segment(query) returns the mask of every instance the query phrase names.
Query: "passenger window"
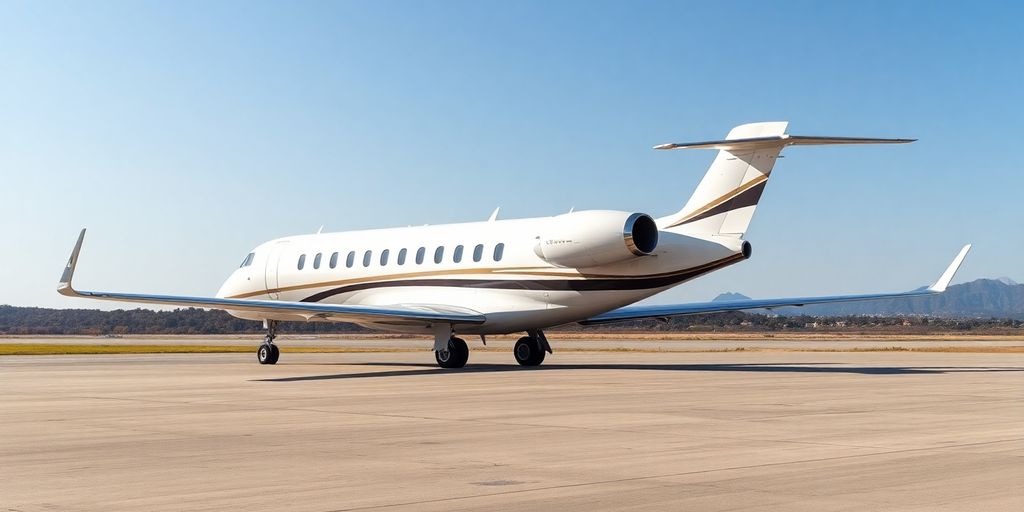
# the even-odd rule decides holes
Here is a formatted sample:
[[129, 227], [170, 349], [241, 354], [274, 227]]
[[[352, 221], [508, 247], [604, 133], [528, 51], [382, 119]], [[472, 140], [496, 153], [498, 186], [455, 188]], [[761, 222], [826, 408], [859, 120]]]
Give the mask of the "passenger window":
[[331, 269], [337, 268], [336, 267], [338, 262], [339, 254], [338, 252], [333, 252], [330, 258], [329, 265]]
[[364, 252], [363, 261], [363, 265], [364, 267], [368, 267], [370, 265], [372, 257], [372, 250], [368, 250]]
[[424, 247], [420, 247], [417, 251], [415, 260], [417, 265], [421, 264], [424, 262], [425, 254], [425, 249]]
[[484, 248], [483, 244], [479, 244], [475, 246], [473, 254], [473, 262], [480, 262], [482, 258]]
[[502, 257], [503, 257], [504, 243], [499, 243], [494, 247], [493, 257], [494, 261], [501, 261]]
[[354, 251], [350, 251], [347, 256], [346, 261], [346, 267], [348, 268], [352, 268], [354, 264], [355, 258], [355, 253]]
[[397, 264], [400, 265], [404, 265], [405, 263], [406, 258], [407, 254], [407, 249], [404, 248], [399, 251], [397, 260]]
[[443, 246], [438, 246], [435, 251], [434, 258], [434, 260], [436, 264], [440, 264], [443, 260], [444, 248]]
[[321, 262], [322, 258], [322, 253], [317, 253], [314, 258], [313, 267], [315, 269], [319, 269], [320, 267]]
[[306, 255], [304, 254], [303, 254], [299, 257], [297, 266], [298, 270], [302, 270], [304, 268]]
[[461, 245], [457, 245], [454, 250], [453, 255], [453, 259], [454, 263], [460, 263], [462, 259], [464, 247]]
[[389, 251], [390, 250], [386, 249], [381, 252], [380, 261], [380, 265], [382, 266], [386, 266], [388, 262], [389, 256]]

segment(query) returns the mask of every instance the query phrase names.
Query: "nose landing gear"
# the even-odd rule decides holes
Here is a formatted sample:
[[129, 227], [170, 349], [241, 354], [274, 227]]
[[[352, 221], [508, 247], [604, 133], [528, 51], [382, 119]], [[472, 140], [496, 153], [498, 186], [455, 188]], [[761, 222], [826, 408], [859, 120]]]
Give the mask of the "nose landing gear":
[[257, 350], [257, 356], [260, 364], [276, 364], [280, 356], [279, 348], [273, 343], [276, 336], [276, 331], [277, 321], [273, 320], [267, 320], [263, 323], [268, 331], [263, 342]]

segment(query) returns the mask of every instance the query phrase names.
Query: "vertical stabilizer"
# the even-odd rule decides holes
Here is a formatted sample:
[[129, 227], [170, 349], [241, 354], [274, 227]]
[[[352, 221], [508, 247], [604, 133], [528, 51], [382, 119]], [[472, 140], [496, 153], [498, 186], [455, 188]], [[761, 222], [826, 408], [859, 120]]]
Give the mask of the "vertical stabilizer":
[[725, 140], [658, 145], [654, 149], [719, 149], [718, 155], [686, 205], [677, 213], [657, 220], [659, 229], [695, 235], [716, 235], [740, 237], [746, 232], [775, 163], [782, 149], [791, 145], [899, 144], [911, 142], [915, 139], [901, 139], [807, 136], [797, 136], [785, 134], [788, 122], [763, 122], [741, 125], [732, 129]]
[[[659, 219], [659, 228], [693, 233], [741, 236], [747, 228], [783, 144], [767, 144], [751, 147], [741, 146], [730, 149], [721, 149], [708, 171], [682, 210], [671, 216]], [[783, 136], [788, 122], [763, 122], [736, 126], [729, 133], [725, 141], [775, 138]]]

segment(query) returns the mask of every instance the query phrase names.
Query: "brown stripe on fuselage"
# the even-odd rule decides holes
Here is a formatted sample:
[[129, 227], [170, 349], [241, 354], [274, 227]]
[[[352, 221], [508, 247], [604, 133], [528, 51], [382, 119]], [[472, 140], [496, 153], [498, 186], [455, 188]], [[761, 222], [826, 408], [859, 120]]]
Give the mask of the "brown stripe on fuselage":
[[563, 291], [641, 290], [659, 288], [679, 283], [732, 264], [745, 258], [741, 253], [703, 265], [669, 273], [623, 277], [594, 277], [569, 279], [409, 279], [359, 283], [330, 289], [315, 294], [301, 300], [305, 302], [318, 302], [335, 295], [369, 289], [391, 287], [424, 286], [522, 290]]
[[668, 276], [714, 264], [713, 263], [687, 269], [656, 274], [640, 275], [588, 273], [582, 273], [574, 269], [559, 269], [551, 267], [512, 267], [453, 269], [416, 272], [397, 274], [387, 274], [362, 277], [342, 280], [324, 281], [244, 293], [227, 297], [236, 299], [247, 298], [261, 295], [332, 286], [349, 286], [361, 284], [406, 280], [416, 278], [485, 274], [514, 276], [525, 275], [533, 277], [556, 277], [596, 279], [620, 279], [651, 278]]
[[[547, 269], [550, 267], [508, 267], [506, 268], [499, 268], [453, 269], [378, 275], [330, 281], [326, 281], [282, 287], [269, 290], [263, 290], [235, 295], [227, 298], [246, 298], [271, 293], [277, 293], [328, 286], [352, 284], [377, 281], [384, 279], [404, 279], [418, 277], [446, 275], [479, 274], [487, 274], [507, 272], [519, 273], [530, 272], [534, 269]], [[569, 275], [561, 273], [551, 273], [551, 275]]]

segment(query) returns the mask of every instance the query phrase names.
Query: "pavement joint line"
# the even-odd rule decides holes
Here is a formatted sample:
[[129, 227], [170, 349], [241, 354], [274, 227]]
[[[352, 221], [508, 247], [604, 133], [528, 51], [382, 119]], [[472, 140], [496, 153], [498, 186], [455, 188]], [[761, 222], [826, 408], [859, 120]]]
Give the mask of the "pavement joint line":
[[[481, 419], [442, 418], [438, 417], [347, 411], [337, 411], [309, 408], [282, 407], [273, 409], [281, 411], [295, 411], [328, 414], [346, 415], [464, 423], [475, 423], [515, 427], [524, 427], [611, 433], [622, 433], [665, 436], [677, 438], [710, 439], [770, 443], [781, 443], [814, 446], [823, 446], [843, 448], [882, 449], [882, 447], [863, 445], [812, 442], [780, 439], [769, 439], [725, 436], [681, 434], [672, 432], [586, 427], [497, 421]], [[86, 399], [152, 403], [171, 405], [208, 405], [202, 402], [174, 401], [165, 401], [137, 398], [80, 396], [73, 398]], [[749, 418], [748, 421], [757, 421], [764, 419], [835, 414], [843, 414], [866, 413], [863, 411], [847, 412], [811, 413], [806, 414], [761, 418]], [[238, 407], [232, 411], [266, 411], [266, 407], [256, 408]], [[103, 428], [117, 429], [117, 427], [107, 425]], [[152, 433], [163, 433], [158, 430]]]
[[71, 396], [68, 398], [94, 400], [100, 400], [134, 402], [153, 403], [171, 405], [179, 405], [183, 404], [188, 405], [199, 405], [199, 402], [179, 401], [158, 400], [141, 398], [113, 397], [95, 396], [84, 395], [86, 396]]
[[796, 444], [814, 446], [824, 446], [844, 448], [883, 449], [883, 447], [829, 443], [824, 443], [779, 439], [766, 439], [725, 436], [681, 434], [663, 431], [650, 431], [570, 426], [566, 425], [551, 425], [527, 423], [503, 422], [480, 419], [441, 418], [437, 417], [355, 412], [349, 411], [328, 411], [316, 409], [300, 408], [284, 408], [278, 410], [293, 410], [331, 414], [397, 418], [449, 422], [479, 423], [489, 425], [495, 425], [515, 427], [526, 427], [610, 433], [621, 433], [650, 435], [659, 435], [677, 438], [710, 439], [722, 440]]
[[[665, 478], [763, 468], [861, 458], [908, 453], [933, 451], [936, 447], [925, 447], [886, 451], [864, 454], [859, 454], [771, 463], [758, 464], [654, 475], [650, 475], [571, 484], [567, 484], [480, 494], [398, 503], [336, 509], [327, 509], [322, 512], [346, 512], [362, 510], [372, 510], [435, 503], [439, 503], [497, 496], [531, 493], [541, 491], [584, 487]], [[987, 445], [998, 443], [1024, 440], [1024, 438], [1015, 438], [1002, 440], [973, 443], [962, 443], [939, 448], [956, 448]]]
[[[882, 447], [828, 443], [818, 443], [802, 441], [724, 436], [691, 435], [660, 431], [642, 431], [623, 429], [602, 428], [495, 421], [483, 419], [467, 419], [376, 413], [365, 413], [350, 411], [336, 411], [308, 408], [292, 408], [284, 407], [276, 410], [286, 410], [334, 414], [450, 422], [478, 423], [492, 425], [556, 429], [594, 432], [623, 433], [650, 435], [659, 435], [680, 438], [713, 439], [755, 442], [799, 444], [803, 445], [871, 449], [879, 449]], [[170, 405], [206, 405], [200, 402], [155, 400], [140, 398], [76, 396], [72, 398], [152, 403]], [[750, 421], [806, 416], [815, 416], [837, 414], [865, 414], [873, 411], [836, 411], [829, 412], [774, 416], [746, 419]], [[921, 406], [908, 408], [893, 408], [885, 410], [910, 410], [929, 409], [930, 407]], [[266, 410], [266, 408], [252, 409], [242, 407], [233, 410], [237, 411], [256, 410]], [[1007, 399], [996, 402], [1016, 402], [1015, 400]], [[105, 428], [116, 428], [107, 425]]]
[[[495, 421], [480, 419], [439, 418], [439, 417], [345, 411], [337, 411], [308, 408], [298, 408], [285, 407], [272, 409], [282, 411], [290, 411], [311, 412], [324, 414], [347, 415], [447, 422], [474, 423], [515, 427], [526, 427], [594, 432], [640, 434], [649, 436], [656, 435], [676, 438], [709, 439], [771, 443], [782, 443], [815, 446], [823, 446], [843, 448], [880, 449], [882, 447], [860, 445], [829, 443], [820, 443], [794, 440], [753, 438], [726, 436], [681, 434], [672, 432], [587, 427]], [[174, 401], [163, 401], [135, 398], [75, 396], [80, 399], [109, 400], [130, 402], [134, 401], [170, 405], [208, 405], [202, 402]], [[257, 408], [237, 407], [231, 411], [267, 411], [266, 407]], [[119, 428], [111, 425], [94, 425], [92, 426], [118, 430]], [[159, 431], [153, 431], [150, 433], [166, 433]], [[756, 417], [750, 421], [758, 421]], [[120, 429], [131, 431], [133, 429]]]
[[[836, 415], [847, 414], [872, 414], [878, 412], [884, 412], [905, 411], [909, 412], [934, 409], [932, 405], [919, 405], [916, 406], [881, 408], [869, 410], [847, 411], [819, 412], [803, 413], [749, 418], [748, 421], [754, 421], [807, 416], [818, 416], [836, 414]], [[1008, 403], [1019, 403], [1019, 399], [1006, 398], [1008, 399], [995, 399], [980, 401], [975, 403], [993, 404]], [[970, 395], [963, 395], [967, 397], [973, 397]]]

